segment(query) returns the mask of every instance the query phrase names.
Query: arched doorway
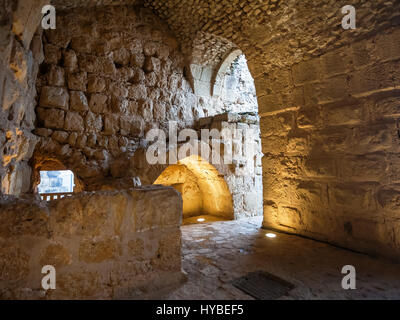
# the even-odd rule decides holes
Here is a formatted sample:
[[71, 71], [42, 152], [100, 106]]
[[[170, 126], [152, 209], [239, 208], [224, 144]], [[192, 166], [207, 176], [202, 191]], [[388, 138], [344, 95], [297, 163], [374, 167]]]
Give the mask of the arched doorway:
[[223, 220], [230, 220], [234, 218], [232, 197], [227, 184], [223, 177], [214, 166], [200, 157], [201, 156], [192, 155], [181, 160], [167, 167], [153, 183], [156, 184], [171, 186], [181, 193], [183, 202], [183, 224], [197, 222]]

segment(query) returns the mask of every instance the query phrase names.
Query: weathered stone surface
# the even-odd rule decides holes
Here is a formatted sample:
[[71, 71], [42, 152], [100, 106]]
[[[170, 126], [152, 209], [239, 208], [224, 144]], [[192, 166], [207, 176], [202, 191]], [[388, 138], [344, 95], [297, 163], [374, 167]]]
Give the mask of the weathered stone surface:
[[89, 104], [90, 108], [91, 111], [97, 113], [106, 113], [107, 111], [107, 102], [108, 98], [106, 95], [100, 94], [92, 94], [90, 100]]
[[[73, 299], [101, 298], [106, 299], [117, 298], [116, 293], [109, 288], [110, 273], [113, 278], [113, 288], [135, 289], [140, 287], [161, 286], [167, 284], [163, 278], [154, 278], [154, 273], [168, 277], [174, 277], [181, 272], [180, 252], [181, 246], [179, 227], [182, 212], [178, 194], [165, 187], [149, 187], [127, 191], [108, 191], [82, 193], [74, 196], [47, 203], [31, 199], [1, 198], [0, 215], [0, 295], [3, 299], [5, 290], [13, 292], [13, 299], [29, 299], [36, 298], [36, 291], [41, 289], [41, 265], [54, 265], [57, 271], [57, 290], [42, 297], [46, 299], [75, 298]], [[141, 224], [145, 221], [152, 221], [154, 215], [161, 218], [164, 213], [161, 207], [154, 207], [152, 211], [142, 211], [155, 195], [166, 201], [167, 220], [162, 219], [155, 221], [151, 230], [143, 230], [139, 233], [135, 232], [132, 223]], [[151, 267], [132, 268], [132, 264], [143, 264]], [[36, 261], [40, 266], [36, 275], [36, 266], [29, 261]], [[119, 298], [129, 298], [127, 293]], [[179, 281], [178, 277], [173, 282]]]
[[72, 261], [72, 255], [66, 248], [61, 245], [55, 244], [51, 244], [44, 249], [40, 258], [40, 263], [43, 265], [51, 265], [57, 268], [68, 265], [70, 265]]
[[64, 126], [65, 130], [70, 131], [83, 131], [84, 129], [84, 122], [82, 117], [79, 113], [75, 112], [67, 112], [65, 118], [65, 124]]
[[81, 243], [79, 247], [79, 260], [88, 263], [98, 263], [109, 260], [117, 260], [121, 253], [121, 248], [118, 247], [118, 243], [113, 239], [109, 239], [107, 240], [94, 242], [90, 241], [86, 241]]
[[65, 66], [67, 71], [70, 73], [76, 72], [78, 67], [78, 62], [77, 57], [75, 52], [71, 50], [68, 50], [64, 52], [64, 66]]
[[67, 110], [69, 106], [69, 96], [68, 92], [65, 88], [51, 87], [43, 87], [41, 92], [40, 101], [40, 106], [49, 107], [56, 107], [62, 109]]
[[106, 87], [106, 82], [104, 78], [93, 75], [90, 75], [88, 78], [88, 83], [87, 88], [89, 93], [98, 93], [103, 92]]
[[86, 116], [84, 121], [86, 126], [86, 130], [90, 132], [94, 132], [101, 131], [102, 127], [103, 127], [103, 123], [101, 115], [98, 115], [93, 113], [89, 111]]
[[77, 73], [72, 73], [68, 74], [68, 87], [70, 90], [85, 91], [86, 91], [87, 77], [87, 73], [85, 72], [75, 72]]
[[83, 92], [79, 91], [71, 91], [70, 94], [70, 106], [71, 110], [76, 111], [84, 111], [88, 110], [88, 102], [86, 96]]
[[41, 108], [37, 108], [37, 115], [40, 121], [42, 121], [44, 125], [44, 127], [54, 129], [63, 129], [64, 127], [64, 119], [65, 113], [63, 110], [55, 109]]
[[28, 276], [29, 270], [29, 255], [23, 251], [22, 251], [20, 247], [13, 245], [15, 246], [7, 246], [3, 248], [0, 252], [0, 281], [7, 281], [24, 280], [24, 278]]
[[[84, 135], [80, 134], [79, 145], [84, 152], [73, 150], [81, 158], [71, 161], [66, 155], [61, 160], [90, 177], [107, 174], [110, 166], [86, 158], [112, 149], [112, 158], [136, 149], [148, 129], [176, 119], [181, 126], [192, 123], [194, 117], [222, 113], [227, 106], [237, 108], [252, 102], [255, 95], [211, 97], [213, 86], [211, 79], [216, 79], [215, 90], [224, 82], [228, 88], [240, 88], [242, 84], [235, 75], [235, 68], [226, 71], [227, 79], [220, 82], [218, 70], [227, 54], [240, 47], [247, 56], [252, 74], [256, 79], [259, 108], [263, 117], [261, 130], [268, 166], [264, 168], [264, 182], [271, 182], [265, 196], [267, 201], [272, 201], [288, 216], [292, 209], [299, 211], [299, 219], [287, 219], [293, 225], [279, 228], [291, 228], [300, 233], [344, 245], [352, 245], [352, 236], [339, 220], [348, 219], [354, 230], [354, 237], [363, 238], [380, 223], [371, 218], [359, 219], [356, 207], [345, 201], [346, 211], [338, 211], [336, 200], [342, 198], [339, 185], [347, 178], [359, 204], [357, 186], [361, 182], [373, 184], [375, 189], [365, 193], [371, 205], [377, 202], [377, 189], [391, 185], [397, 178], [395, 170], [398, 161], [392, 155], [399, 150], [396, 120], [396, 104], [382, 101], [397, 97], [399, 81], [398, 58], [397, 2], [389, 1], [363, 2], [357, 10], [365, 11], [364, 20], [369, 22], [355, 32], [343, 32], [337, 37], [337, 2], [330, 0], [309, 15], [302, 15], [315, 3], [306, 0], [295, 6], [297, 10], [290, 10], [278, 1], [271, 1], [262, 6], [250, 0], [247, 4], [228, 3], [220, 4], [196, 2], [187, 4], [186, 10], [176, 10], [180, 7], [173, 3], [147, 0], [142, 3], [159, 16], [176, 35], [176, 40], [149, 12], [131, 7], [113, 7], [105, 15], [102, 7], [90, 10], [57, 12], [58, 21], [65, 27], [46, 31], [43, 38], [45, 58], [37, 84], [40, 94], [51, 88], [62, 86], [62, 67], [70, 90], [78, 90], [87, 94], [86, 77], [95, 76], [107, 82], [103, 89], [101, 84], [90, 86], [91, 93], [102, 93], [109, 98], [95, 112], [117, 117], [120, 126], [122, 116], [130, 116], [141, 124], [146, 123], [146, 130], [129, 130], [133, 137], [129, 137], [126, 121], [122, 130], [109, 121], [107, 127], [112, 133], [110, 137], [98, 136], [95, 145], [91, 124]], [[5, 3], [4, 26], [1, 33], [1, 85], [0, 94], [2, 103], [0, 140], [4, 167], [1, 171], [2, 191], [19, 190], [21, 172], [28, 172], [27, 156], [35, 139], [26, 139], [34, 128], [36, 62], [32, 60], [29, 43], [40, 19], [39, 1], [26, 5]], [[64, 128], [64, 115], [69, 107], [62, 95], [45, 95], [45, 108], [37, 107], [38, 125], [50, 130]], [[307, 184], [311, 180], [324, 179], [326, 193], [333, 197], [327, 208], [309, 205], [310, 194], [306, 197], [290, 182], [289, 187], [299, 199], [284, 191], [289, 177]], [[68, 146], [59, 146], [60, 135], [42, 131], [37, 154], [67, 154]], [[336, 236], [331, 227], [333, 219], [325, 213], [332, 211], [337, 213]], [[117, 100], [111, 100], [115, 86], [110, 86], [110, 82], [119, 84]], [[313, 204], [329, 201], [317, 192]], [[77, 119], [86, 118], [86, 111], [71, 110], [78, 113]], [[382, 231], [377, 229], [375, 241], [382, 241]], [[278, 115], [283, 107], [289, 116], [283, 119]], [[241, 153], [240, 143], [235, 142], [236, 156]], [[237, 195], [234, 200], [243, 205], [243, 195]], [[237, 179], [248, 189], [248, 179]], [[237, 158], [233, 164], [240, 167], [242, 159]], [[58, 70], [51, 75], [51, 64]], [[394, 236], [388, 243], [398, 243]], [[189, 65], [184, 75], [183, 64]], [[195, 13], [187, 20], [187, 12]], [[372, 164], [379, 161], [374, 172]], [[40, 29], [34, 37], [41, 37]], [[133, 85], [141, 87], [131, 91]], [[288, 25], [287, 21], [299, 22]]]
[[64, 86], [65, 84], [65, 72], [63, 68], [56, 66], [52, 65], [48, 74], [47, 81], [50, 86]]

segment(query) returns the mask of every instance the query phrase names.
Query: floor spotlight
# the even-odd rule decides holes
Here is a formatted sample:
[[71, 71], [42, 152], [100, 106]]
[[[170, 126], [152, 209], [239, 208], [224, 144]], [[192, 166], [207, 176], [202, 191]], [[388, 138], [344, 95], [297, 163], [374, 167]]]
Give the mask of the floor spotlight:
[[276, 236], [276, 234], [272, 233], [268, 233], [267, 232], [266, 237], [271, 238], [275, 238]]

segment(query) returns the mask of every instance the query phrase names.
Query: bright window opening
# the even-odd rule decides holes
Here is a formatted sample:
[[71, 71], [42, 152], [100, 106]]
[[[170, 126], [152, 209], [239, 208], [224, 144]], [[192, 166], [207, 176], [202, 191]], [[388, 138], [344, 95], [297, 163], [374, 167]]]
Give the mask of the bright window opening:
[[72, 171], [68, 170], [60, 170], [58, 171], [40, 171], [40, 183], [38, 186], [38, 190], [40, 194], [47, 193], [66, 193], [73, 192], [74, 186], [74, 175]]

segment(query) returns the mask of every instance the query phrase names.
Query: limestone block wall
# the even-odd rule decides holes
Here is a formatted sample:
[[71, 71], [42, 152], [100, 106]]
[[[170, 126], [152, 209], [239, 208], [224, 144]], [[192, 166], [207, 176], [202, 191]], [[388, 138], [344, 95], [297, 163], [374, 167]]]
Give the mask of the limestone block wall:
[[[210, 65], [205, 61], [200, 64], [191, 63], [190, 66], [193, 85], [197, 99], [199, 114], [206, 116], [212, 116], [229, 112], [237, 113], [244, 112], [258, 112], [258, 108], [256, 92], [253, 79], [247, 65], [247, 61], [241, 50], [234, 50], [226, 56], [220, 57]], [[209, 45], [213, 47], [215, 43]]]
[[[255, 80], [260, 115], [264, 157], [263, 168], [264, 200], [264, 226], [308, 236], [365, 252], [376, 253], [399, 258], [398, 211], [395, 204], [398, 196], [396, 166], [397, 134], [398, 59], [399, 1], [370, 1], [326, 0], [317, 6], [313, 0], [255, 1], [240, 2], [236, 1], [191, 3], [190, 7], [184, 9], [197, 13], [190, 18], [174, 6], [180, 1], [171, 0], [167, 2], [149, 0], [144, 3], [165, 19], [183, 42], [192, 42], [200, 32], [228, 39], [246, 54], [250, 70]], [[357, 28], [353, 30], [342, 30], [341, 23], [343, 16], [340, 9], [346, 5], [354, 5], [357, 13]]]
[[[199, 119], [196, 125], [198, 138], [200, 139], [202, 129], [208, 129], [210, 134], [213, 135], [212, 129], [218, 136], [208, 140], [185, 142], [181, 142], [176, 146], [167, 146], [168, 152], [172, 152], [176, 149], [176, 154], [181, 157], [176, 165], [167, 163], [150, 165], [146, 159], [147, 148], [138, 149], [128, 166], [130, 175], [138, 176], [144, 184], [150, 184], [157, 183], [175, 186], [178, 190], [185, 187], [185, 183], [196, 195], [196, 183], [200, 188], [203, 201], [203, 213], [222, 217], [226, 219], [238, 219], [250, 216], [262, 215], [263, 211], [262, 196], [263, 185], [262, 178], [262, 157], [259, 119], [257, 114], [247, 113], [225, 113], [219, 115]], [[191, 161], [193, 156], [188, 155], [189, 146], [197, 145], [196, 149], [199, 153], [200, 160]], [[232, 163], [224, 163], [224, 153], [225, 147], [232, 151]], [[230, 129], [234, 134], [230, 144], [223, 137], [223, 129]], [[201, 150], [206, 145], [211, 151], [209, 156], [201, 156]], [[250, 143], [254, 148], [253, 153], [248, 152], [247, 147]], [[194, 177], [185, 173], [186, 169], [194, 173]], [[218, 159], [217, 163], [213, 163], [213, 159]], [[230, 206], [226, 202], [226, 198], [230, 201]], [[170, 159], [167, 152], [165, 159]], [[205, 209], [206, 203], [210, 209]], [[193, 215], [199, 212], [195, 209]], [[230, 210], [220, 210], [224, 208], [229, 209]]]
[[303, 61], [287, 69], [276, 71], [279, 77], [262, 77], [256, 80], [260, 111], [263, 153], [264, 215], [264, 227], [300, 234], [362, 251], [398, 258], [400, 253], [399, 202], [399, 159], [400, 75], [400, 32], [398, 27], [393, 27], [367, 38]]
[[214, 86], [214, 91], [217, 91], [218, 85], [220, 86], [220, 98], [223, 102], [224, 106], [223, 108], [227, 111], [235, 113], [244, 112], [249, 112], [258, 113], [258, 105], [254, 81], [248, 68], [246, 57], [242, 54], [235, 58], [221, 78], [219, 84], [216, 78], [216, 83]]
[[[232, 164], [228, 165], [229, 169], [221, 172], [228, 185], [232, 197], [234, 214], [235, 219], [246, 217], [261, 215], [263, 214], [262, 195], [263, 186], [262, 177], [262, 157], [259, 119], [257, 114], [247, 113], [227, 113], [219, 115], [200, 119], [198, 124], [200, 128], [217, 129], [221, 132], [225, 128], [235, 132], [232, 141], [232, 145], [225, 146], [232, 149]], [[251, 143], [254, 149], [254, 153], [248, 152], [246, 148]]]
[[[0, 299], [91, 299], [130, 298], [153, 292], [163, 287], [175, 284], [182, 280], [181, 269], [181, 236], [180, 229], [182, 210], [181, 196], [171, 187], [151, 186], [151, 187], [118, 191], [84, 192], [71, 197], [48, 202], [27, 198], [16, 198], [12, 196], [3, 196], [0, 200]], [[43, 290], [41, 283], [44, 276], [41, 272], [44, 265], [53, 265], [56, 270], [56, 289]]]
[[112, 6], [108, 7], [77, 9], [57, 13], [58, 29], [46, 31], [43, 36], [45, 59], [41, 66], [38, 81], [37, 127], [35, 132], [40, 138], [35, 154], [37, 161], [44, 157], [54, 157], [70, 169], [89, 187], [105, 177], [119, 178], [125, 176], [126, 172], [119, 170], [121, 161], [126, 163], [138, 147], [144, 144], [144, 138], [147, 131], [156, 126], [167, 130], [169, 120], [177, 121], [180, 128], [191, 126], [197, 117], [196, 100], [191, 88], [184, 76], [184, 59], [179, 50], [177, 41], [168, 31], [168, 27], [161, 22], [149, 11], [133, 7]]

